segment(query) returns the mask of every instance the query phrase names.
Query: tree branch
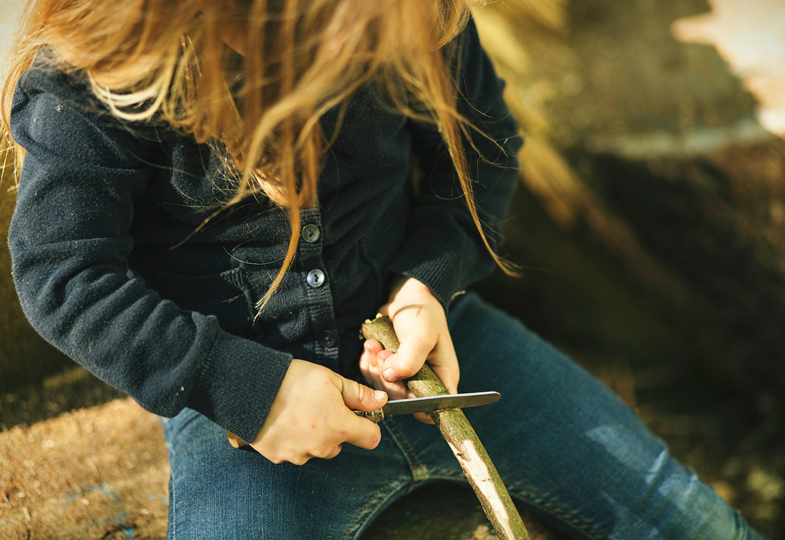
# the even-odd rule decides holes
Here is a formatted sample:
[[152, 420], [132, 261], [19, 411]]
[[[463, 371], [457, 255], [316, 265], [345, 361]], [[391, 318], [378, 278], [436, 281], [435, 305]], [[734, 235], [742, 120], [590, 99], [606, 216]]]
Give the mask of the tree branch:
[[[458, 409], [449, 409], [429, 413], [460, 464], [484, 511], [501, 540], [531, 540], [528, 532], [507, 490], [486, 451], [462, 410]], [[366, 321], [362, 328], [362, 333], [366, 339], [376, 339], [388, 350], [397, 353], [399, 342], [389, 318], [378, 314], [376, 319]], [[418, 397], [447, 394], [447, 390], [429, 366], [425, 363], [417, 374], [406, 381], [410, 391]]]

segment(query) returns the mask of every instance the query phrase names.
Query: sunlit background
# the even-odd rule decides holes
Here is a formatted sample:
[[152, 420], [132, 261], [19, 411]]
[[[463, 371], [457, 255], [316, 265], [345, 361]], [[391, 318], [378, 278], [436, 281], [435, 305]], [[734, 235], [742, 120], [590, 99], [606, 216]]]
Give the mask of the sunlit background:
[[0, 58], [6, 59], [10, 45], [11, 38], [14, 27], [22, 7], [23, 2], [16, 0], [3, 0], [0, 4]]

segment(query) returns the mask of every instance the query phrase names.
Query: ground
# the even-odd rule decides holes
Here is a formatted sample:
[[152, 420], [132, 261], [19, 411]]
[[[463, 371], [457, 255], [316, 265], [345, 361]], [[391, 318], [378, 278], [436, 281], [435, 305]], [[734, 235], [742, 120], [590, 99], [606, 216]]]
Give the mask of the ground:
[[[166, 530], [168, 462], [158, 419], [79, 368], [71, 368], [36, 385], [0, 398], [0, 539], [165, 539]], [[692, 467], [763, 532], [773, 538], [782, 538], [780, 516], [784, 491], [781, 473], [785, 457], [780, 418], [765, 417], [758, 426], [749, 426], [750, 419], [760, 418], [732, 395], [673, 366], [632, 367], [623, 360], [611, 362], [586, 357], [582, 362], [640, 413], [652, 428], [669, 442], [675, 454]], [[477, 540], [494, 538], [473, 494], [467, 489], [447, 485], [428, 487], [403, 500], [383, 515], [368, 533], [368, 540], [414, 539], [423, 540]], [[535, 538], [556, 540], [563, 538], [526, 512], [523, 517]]]

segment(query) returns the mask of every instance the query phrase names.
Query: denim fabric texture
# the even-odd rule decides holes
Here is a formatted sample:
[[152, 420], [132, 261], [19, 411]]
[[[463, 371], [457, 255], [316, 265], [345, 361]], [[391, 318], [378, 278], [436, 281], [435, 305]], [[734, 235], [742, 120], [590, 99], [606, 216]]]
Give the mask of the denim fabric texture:
[[[484, 302], [472, 293], [457, 300], [448, 318], [462, 370], [460, 391], [498, 390], [503, 396], [499, 402], [465, 411], [510, 491], [511, 495], [575, 538], [633, 540], [757, 540], [761, 538], [717, 493], [671, 457], [665, 444], [653, 435], [619, 399], [588, 373], [509, 316]], [[348, 445], [332, 460], [313, 459], [301, 467], [288, 464], [274, 465], [258, 454], [236, 450], [229, 445], [222, 429], [195, 411], [187, 410], [164, 424], [171, 464], [169, 540], [334, 539], [358, 539], [371, 521], [395, 500], [433, 481], [467, 482], [460, 467], [437, 429], [406, 416], [384, 420], [381, 444], [372, 452]]]

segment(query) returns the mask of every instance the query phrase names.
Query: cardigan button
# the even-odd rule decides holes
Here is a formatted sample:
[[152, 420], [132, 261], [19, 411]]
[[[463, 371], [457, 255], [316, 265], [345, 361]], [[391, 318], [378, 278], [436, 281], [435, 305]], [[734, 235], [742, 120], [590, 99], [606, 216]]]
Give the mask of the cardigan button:
[[318, 269], [310, 271], [307, 275], [307, 282], [311, 287], [316, 288], [322, 286], [325, 280], [325, 276], [323, 271]]
[[331, 330], [327, 330], [322, 332], [319, 336], [319, 342], [322, 347], [328, 348], [335, 347], [338, 343], [339, 338], [337, 333]]
[[308, 224], [303, 227], [302, 232], [302, 236], [307, 243], [313, 243], [319, 240], [320, 236], [320, 229], [316, 225], [312, 224]]

